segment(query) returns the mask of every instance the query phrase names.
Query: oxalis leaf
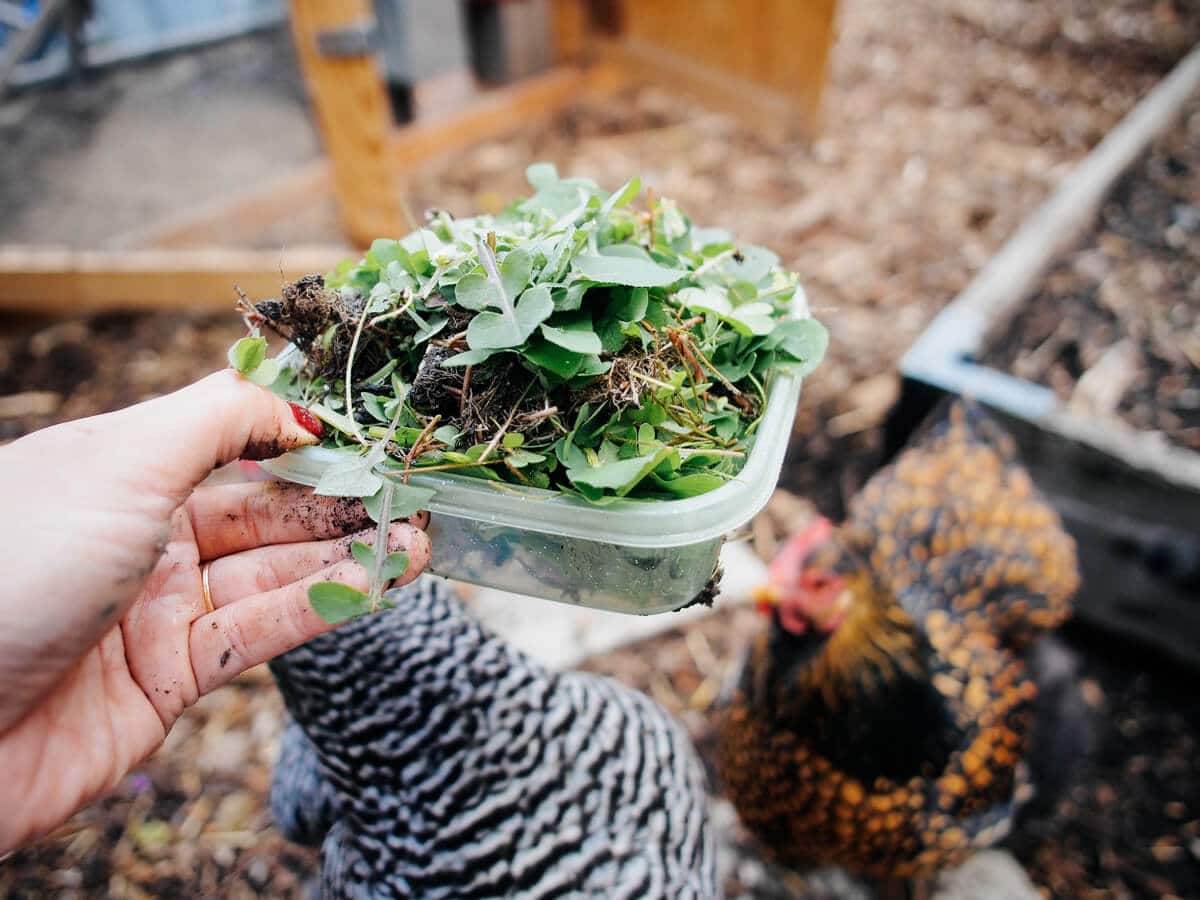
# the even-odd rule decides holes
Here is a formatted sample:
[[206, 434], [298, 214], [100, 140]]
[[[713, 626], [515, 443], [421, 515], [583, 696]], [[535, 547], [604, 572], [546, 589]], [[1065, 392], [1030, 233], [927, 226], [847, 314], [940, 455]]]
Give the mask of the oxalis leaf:
[[827, 349], [829, 340], [828, 332], [820, 323], [813, 319], [798, 319], [780, 323], [769, 337], [767, 343], [767, 348], [775, 348], [783, 357], [783, 362], [789, 362], [789, 370], [803, 377], [811, 373], [821, 362]]
[[567, 474], [572, 483], [596, 488], [613, 490], [617, 496], [625, 496], [645, 477], [651, 473], [658, 465], [671, 456], [673, 452], [670, 448], [664, 447], [653, 454], [621, 460], [587, 468], [575, 468], [568, 470]]
[[367, 594], [346, 585], [338, 583], [322, 583], [309, 586], [308, 595], [311, 606], [320, 618], [328, 624], [337, 624], [367, 613], [371, 611], [371, 605]]
[[[387, 477], [394, 487], [390, 512], [390, 521], [407, 518], [426, 508], [436, 493], [433, 489], [419, 487], [398, 481], [399, 474], [384, 470], [383, 477]], [[363, 499], [363, 504], [372, 520], [378, 523], [381, 512], [381, 501], [382, 489]]]
[[526, 178], [531, 187], [538, 191], [552, 186], [560, 180], [557, 169], [554, 163], [542, 162], [532, 164], [526, 168]]
[[615, 288], [611, 290], [613, 295], [606, 311], [612, 318], [624, 322], [637, 322], [647, 314], [649, 295], [646, 287], [634, 287], [623, 290]]
[[515, 310], [515, 323], [506, 316], [488, 311], [478, 313], [470, 322], [467, 329], [467, 345], [473, 350], [503, 349], [516, 347], [527, 340], [537, 326], [550, 316], [554, 310], [549, 289], [541, 284], [526, 290], [517, 302]]
[[560, 328], [544, 322], [541, 326], [541, 333], [546, 340], [563, 348], [581, 354], [598, 354], [603, 350], [601, 340], [594, 331], [590, 317], [582, 317], [571, 321], [562, 323]]
[[373, 472], [374, 464], [369, 458], [346, 454], [347, 458], [328, 467], [321, 476], [314, 490], [317, 495], [367, 498], [375, 494], [382, 485], [382, 479]]
[[635, 199], [641, 191], [641, 179], [635, 176], [615, 192], [605, 201], [600, 210], [600, 216], [605, 217], [615, 209], [620, 208], [627, 205]]
[[487, 360], [497, 352], [489, 349], [478, 349], [476, 350], [469, 350], [455, 355], [443, 361], [440, 365], [444, 368], [464, 367], [479, 364]]
[[605, 255], [579, 255], [573, 262], [573, 270], [595, 283], [621, 285], [635, 287], [664, 287], [674, 284], [688, 275], [687, 270], [665, 267], [651, 261], [628, 257]]
[[562, 379], [570, 378], [578, 373], [586, 358], [584, 354], [577, 353], [546, 341], [533, 341], [522, 353], [523, 357], [538, 367]]
[[685, 498], [700, 495], [722, 486], [726, 480], [717, 475], [704, 472], [698, 472], [683, 475], [669, 480], [661, 478], [656, 475], [652, 476], [653, 483], [663, 491], [679, 498]]
[[231, 348], [228, 354], [230, 365], [241, 374], [246, 375], [258, 368], [265, 358], [267, 349], [267, 342], [265, 338], [259, 337], [244, 337], [236, 342]]

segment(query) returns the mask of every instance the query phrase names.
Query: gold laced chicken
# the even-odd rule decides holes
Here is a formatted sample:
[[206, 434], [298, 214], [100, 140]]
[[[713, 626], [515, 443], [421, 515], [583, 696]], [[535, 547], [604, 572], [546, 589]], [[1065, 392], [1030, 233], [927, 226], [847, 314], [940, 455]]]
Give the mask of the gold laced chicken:
[[788, 541], [770, 566], [769, 582], [758, 595], [770, 625], [756, 637], [717, 715], [718, 774], [741, 819], [778, 861], [793, 866], [831, 862], [880, 879], [906, 879], [927, 874], [1003, 838], [1029, 789], [1025, 765], [1037, 691], [1024, 659], [1032, 640], [1066, 619], [1079, 581], [1075, 545], [1015, 458], [1011, 439], [977, 407], [959, 403], [866, 484], [838, 528], [821, 518]]

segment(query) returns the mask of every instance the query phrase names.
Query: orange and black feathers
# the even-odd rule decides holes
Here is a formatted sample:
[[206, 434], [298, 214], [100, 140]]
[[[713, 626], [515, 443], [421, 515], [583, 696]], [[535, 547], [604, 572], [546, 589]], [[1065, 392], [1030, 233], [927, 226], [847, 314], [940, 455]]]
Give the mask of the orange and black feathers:
[[1023, 769], [1036, 690], [1021, 655], [1030, 640], [1065, 619], [1078, 582], [1074, 545], [1015, 459], [1008, 436], [979, 410], [960, 404], [876, 475], [851, 504], [849, 518], [808, 562], [839, 572], [852, 596], [848, 612], [832, 633], [793, 633], [776, 616], [751, 647], [738, 683], [718, 717], [718, 772], [745, 825], [784, 863], [833, 862], [879, 877], [907, 877], [945, 865], [971, 849], [989, 845], [1004, 835], [1026, 787]]

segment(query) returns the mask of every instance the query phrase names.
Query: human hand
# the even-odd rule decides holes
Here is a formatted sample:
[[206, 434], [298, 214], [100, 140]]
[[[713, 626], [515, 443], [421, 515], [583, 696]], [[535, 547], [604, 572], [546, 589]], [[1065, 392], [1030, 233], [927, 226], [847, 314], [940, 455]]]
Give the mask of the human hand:
[[[286, 651], [331, 628], [313, 612], [306, 595], [309, 585], [330, 580], [368, 590], [368, 574], [349, 557], [353, 539], [372, 544], [375, 530], [358, 500], [315, 496], [305, 488], [261, 482], [197, 488], [215, 467], [238, 458], [267, 458], [317, 440], [297, 422], [288, 404], [230, 372], [221, 372], [173, 394], [117, 412], [44, 429], [0, 449], [0, 568], [6, 578], [0, 594], [0, 794], [0, 854], [49, 831], [114, 784], [161, 743], [170, 727], [190, 704], [246, 669]], [[411, 565], [396, 584], [412, 581], [429, 562], [430, 544], [419, 523], [398, 522], [389, 531], [389, 550], [407, 550]], [[208, 562], [211, 609], [206, 601], [201, 569]]]

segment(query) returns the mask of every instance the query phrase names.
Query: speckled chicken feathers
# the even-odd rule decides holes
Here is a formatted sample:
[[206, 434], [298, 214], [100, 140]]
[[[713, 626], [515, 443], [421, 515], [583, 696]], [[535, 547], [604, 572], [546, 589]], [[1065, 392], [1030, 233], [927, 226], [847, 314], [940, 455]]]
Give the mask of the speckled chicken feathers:
[[718, 769], [723, 785], [746, 824], [775, 856], [788, 863], [836, 862], [880, 878], [908, 877], [949, 865], [971, 849], [987, 847], [1006, 835], [1016, 808], [1030, 794], [1025, 765], [1036, 689], [1021, 654], [1029, 639], [1065, 618], [1078, 581], [1074, 545], [1015, 459], [1009, 438], [976, 408], [958, 405], [870, 481], [851, 506], [849, 521], [837, 533], [845, 554], [837, 564], [873, 586], [831, 638], [789, 635], [776, 625], [759, 636], [718, 719]]
[[919, 623], [933, 609], [945, 610], [972, 630], [991, 630], [1007, 642], [1020, 643], [1064, 621], [1079, 583], [1074, 541], [1063, 529], [1060, 518], [1037, 493], [1029, 476], [1016, 459], [1012, 439], [975, 404], [957, 402], [890, 465], [875, 475], [851, 503], [848, 520], [840, 532], [849, 547], [867, 561], [871, 572]]
[[[298, 808], [317, 801], [330, 819], [323, 843], [323, 894], [330, 897], [619, 897], [704, 898], [716, 896], [714, 842], [708, 823], [704, 774], [682, 729], [649, 699], [610, 680], [588, 674], [553, 674], [478, 627], [440, 582], [426, 578], [392, 595], [398, 609], [351, 622], [280, 658], [271, 665], [289, 710], [304, 731], [289, 729], [272, 792], [272, 810], [290, 832], [313, 840], [313, 814]], [[313, 788], [314, 769], [323, 787]]]

